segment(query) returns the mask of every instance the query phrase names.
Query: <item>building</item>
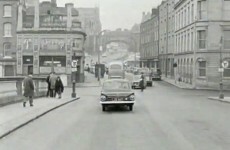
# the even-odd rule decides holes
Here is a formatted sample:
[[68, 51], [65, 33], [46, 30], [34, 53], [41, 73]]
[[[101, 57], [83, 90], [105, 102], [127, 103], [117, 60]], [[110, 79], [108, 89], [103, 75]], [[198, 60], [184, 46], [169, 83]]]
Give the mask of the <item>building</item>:
[[20, 0], [0, 0], [0, 18], [1, 16], [0, 22], [1, 26], [0, 27], [0, 77], [9, 76], [14, 76], [16, 73], [16, 38], [17, 40], [16, 33], [16, 28], [14, 28], [17, 24], [17, 5], [19, 1]]
[[221, 66], [221, 62], [225, 61], [230, 62], [230, 46], [229, 42], [230, 36], [230, 21], [229, 17], [230, 13], [230, 1], [202, 0], [179, 0], [175, 5], [175, 34], [176, 38], [175, 43], [175, 61], [177, 64], [177, 73], [181, 78], [183, 82], [193, 85], [195, 88], [204, 87], [218, 88], [222, 78], [225, 88], [230, 88], [230, 68], [229, 64], [222, 74], [220, 71]]
[[150, 14], [149, 16], [147, 12], [147, 18], [143, 12], [143, 17], [142, 22], [140, 26], [140, 67], [157, 68], [158, 68], [158, 64], [159, 42], [158, 35], [159, 27], [158, 20], [159, 16], [158, 9], [153, 8], [152, 11], [151, 16]]
[[164, 2], [163, 0], [159, 7], [159, 52], [160, 68], [162, 72], [162, 75], [168, 78], [174, 78], [174, 70], [173, 66], [174, 62], [174, 46], [175, 40], [174, 42], [175, 26], [175, 15], [174, 10], [175, 0], [165, 0]]
[[100, 13], [100, 11], [98, 7], [94, 7], [96, 8], [76, 8], [79, 12], [79, 20], [81, 21], [82, 25], [82, 27], [85, 31], [87, 35], [87, 38], [85, 44], [85, 50], [89, 53], [97, 53], [97, 50], [99, 50], [98, 35], [101, 30], [102, 26], [101, 28]]
[[[65, 7], [57, 7], [56, 0], [46, 1], [39, 3], [39, 0], [34, 1], [34, 6], [27, 6], [26, 8], [24, 3], [20, 3], [18, 7], [17, 39], [17, 75], [25, 75], [31, 72], [36, 76], [45, 76], [54, 71], [57, 74], [61, 76], [64, 81], [64, 85], [70, 85], [74, 76], [78, 82], [84, 82], [84, 44], [86, 36], [85, 32], [81, 29], [81, 22], [78, 20], [79, 14], [72, 3], [65, 4]], [[71, 67], [73, 60], [77, 60], [77, 72], [75, 77], [73, 74]]]

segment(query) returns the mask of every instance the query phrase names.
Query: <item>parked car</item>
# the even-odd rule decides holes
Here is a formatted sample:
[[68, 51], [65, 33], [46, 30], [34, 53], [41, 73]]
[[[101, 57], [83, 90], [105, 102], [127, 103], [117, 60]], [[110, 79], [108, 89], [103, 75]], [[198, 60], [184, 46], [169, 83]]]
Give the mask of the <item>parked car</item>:
[[151, 76], [152, 80], [161, 80], [161, 73], [160, 69], [156, 69], [152, 68], [151, 71]]
[[110, 106], [116, 105], [120, 105], [127, 106], [131, 112], [133, 110], [133, 106], [135, 102], [135, 95], [131, 88], [130, 82], [128, 80], [124, 79], [108, 79], [103, 83], [101, 93], [100, 99], [100, 103], [102, 106], [102, 111], [104, 111]]
[[[141, 88], [140, 84], [141, 86], [141, 75], [135, 75], [133, 76], [132, 85], [132, 89]], [[144, 90], [147, 86], [147, 82], [145, 81], [147, 81], [145, 76], [144, 83]]]

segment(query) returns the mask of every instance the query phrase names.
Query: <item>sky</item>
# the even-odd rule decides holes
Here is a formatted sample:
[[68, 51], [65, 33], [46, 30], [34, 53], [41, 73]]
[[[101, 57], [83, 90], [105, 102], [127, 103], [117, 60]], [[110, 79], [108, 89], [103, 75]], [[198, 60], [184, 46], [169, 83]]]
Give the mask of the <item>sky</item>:
[[[92, 7], [99, 6], [100, 10], [100, 17], [103, 29], [114, 30], [118, 28], [127, 29], [131, 29], [132, 26], [136, 23], [140, 23], [141, 21], [142, 16], [142, 12], [150, 12], [152, 8], [153, 8], [160, 4], [162, 0], [57, 0], [58, 6], [64, 6], [66, 2], [67, 3], [70, 2], [74, 3], [75, 7]], [[45, 0], [40, 0], [43, 1]]]

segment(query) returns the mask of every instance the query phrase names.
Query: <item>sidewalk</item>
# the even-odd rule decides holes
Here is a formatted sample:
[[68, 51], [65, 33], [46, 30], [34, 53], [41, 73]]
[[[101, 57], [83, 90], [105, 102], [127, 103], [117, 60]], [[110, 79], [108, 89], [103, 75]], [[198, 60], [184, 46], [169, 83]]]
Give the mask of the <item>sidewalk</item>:
[[23, 108], [22, 103], [18, 103], [1, 107], [0, 108], [0, 139], [3, 138], [12, 132], [31, 122], [55, 109], [56, 109], [62, 106], [77, 100], [81, 98], [79, 97], [75, 98], [71, 98], [71, 94], [72, 90], [71, 88], [65, 88], [64, 92], [62, 96], [62, 99], [54, 98], [46, 98], [48, 97], [43, 98], [39, 98], [34, 100], [34, 106], [32, 107], [31, 108], [27, 102], [27, 107]]
[[209, 100], [214, 100], [222, 102], [230, 103], [230, 97], [224, 97], [224, 99], [220, 99], [219, 97], [208, 97]]
[[182, 82], [175, 81], [174, 79], [170, 79], [168, 78], [162, 77], [162, 80], [170, 84], [182, 89], [194, 89], [194, 87], [190, 84], [189, 84]]

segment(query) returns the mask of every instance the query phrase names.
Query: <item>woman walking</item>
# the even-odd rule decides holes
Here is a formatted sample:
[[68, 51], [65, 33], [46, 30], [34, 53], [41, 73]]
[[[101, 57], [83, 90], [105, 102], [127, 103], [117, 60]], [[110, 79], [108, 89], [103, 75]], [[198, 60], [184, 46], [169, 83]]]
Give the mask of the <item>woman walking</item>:
[[60, 77], [60, 76], [58, 76], [55, 84], [55, 93], [59, 94], [58, 95], [59, 100], [61, 97], [62, 92], [63, 94], [64, 88], [61, 78]]

